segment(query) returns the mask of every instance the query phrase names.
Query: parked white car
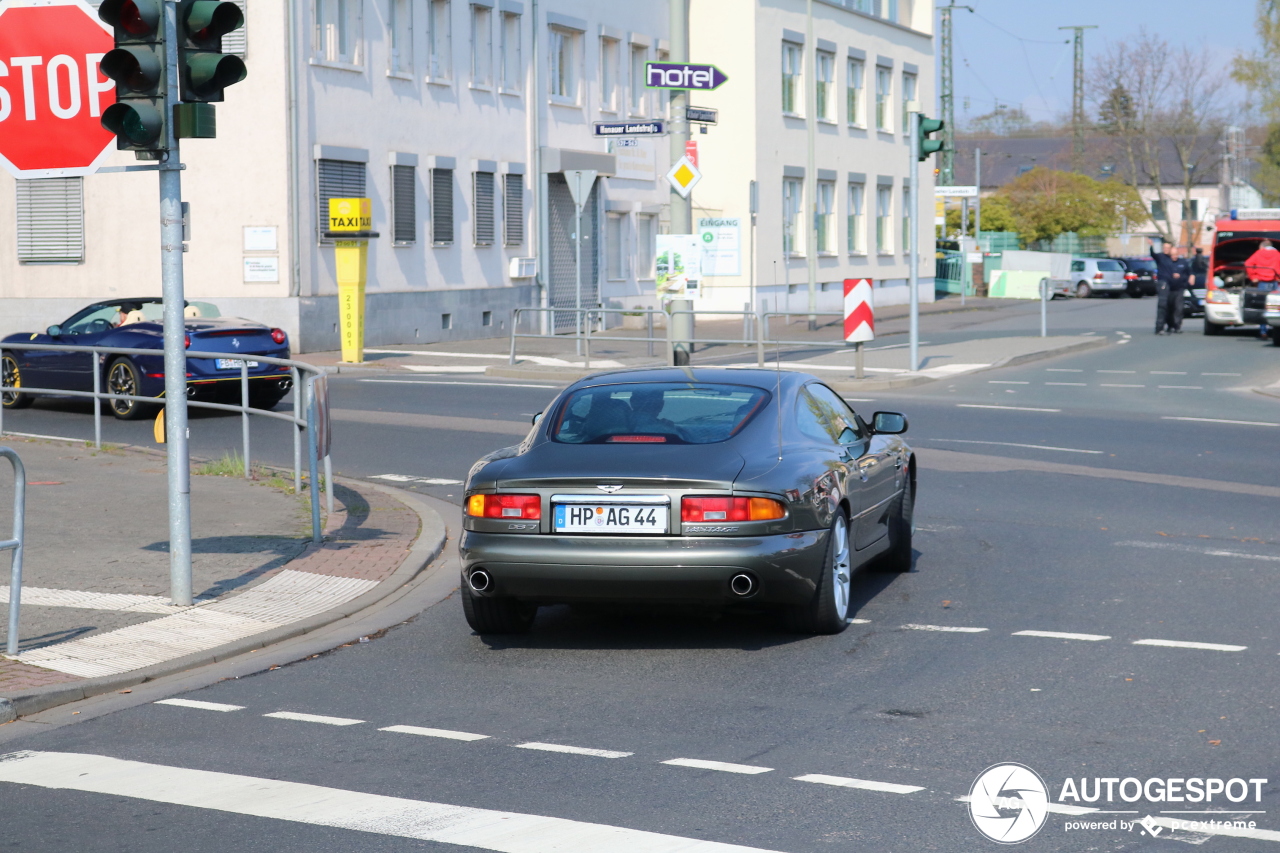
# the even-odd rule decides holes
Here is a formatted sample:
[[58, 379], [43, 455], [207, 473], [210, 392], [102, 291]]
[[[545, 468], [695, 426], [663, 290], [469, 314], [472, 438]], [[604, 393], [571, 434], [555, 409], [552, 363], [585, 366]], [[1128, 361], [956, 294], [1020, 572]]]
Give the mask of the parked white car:
[[1117, 298], [1127, 292], [1128, 284], [1125, 278], [1126, 269], [1120, 261], [1107, 258], [1076, 258], [1071, 261], [1071, 280], [1074, 284], [1074, 293], [1079, 298], [1087, 298], [1095, 294], [1107, 294], [1113, 298]]

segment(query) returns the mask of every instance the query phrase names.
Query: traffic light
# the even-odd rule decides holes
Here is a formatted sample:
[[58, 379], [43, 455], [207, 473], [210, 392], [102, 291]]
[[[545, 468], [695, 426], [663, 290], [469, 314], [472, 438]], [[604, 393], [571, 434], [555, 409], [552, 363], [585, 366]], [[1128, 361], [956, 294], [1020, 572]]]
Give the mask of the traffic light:
[[106, 108], [101, 117], [102, 126], [117, 135], [117, 149], [155, 152], [167, 150], [165, 105], [166, 87], [166, 47], [164, 37], [163, 0], [104, 0], [98, 10], [99, 18], [113, 28], [115, 48], [103, 56], [100, 66], [102, 73], [116, 82], [116, 103]]
[[923, 161], [929, 156], [942, 150], [944, 146], [944, 141], [929, 139], [930, 135], [941, 131], [946, 126], [942, 120], [928, 118], [919, 113], [917, 126], [918, 144], [918, 160]]
[[247, 71], [245, 64], [239, 57], [222, 53], [222, 37], [244, 25], [243, 13], [237, 4], [228, 0], [180, 0], [177, 7], [179, 38], [179, 65], [181, 100], [185, 103], [207, 103], [224, 101], [224, 88], [246, 79]]

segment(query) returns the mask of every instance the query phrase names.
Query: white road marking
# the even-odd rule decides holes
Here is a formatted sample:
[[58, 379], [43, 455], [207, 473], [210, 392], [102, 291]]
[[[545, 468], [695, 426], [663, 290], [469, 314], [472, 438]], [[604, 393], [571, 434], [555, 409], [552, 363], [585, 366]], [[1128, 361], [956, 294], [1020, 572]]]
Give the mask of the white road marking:
[[[1045, 807], [1048, 812], [1066, 815], [1082, 815], [1094, 813], [1099, 811], [1099, 809], [1087, 807], [1075, 806], [1060, 804], [1050, 802]], [[956, 797], [955, 800], [958, 802], [968, 803], [971, 799], [968, 795]]]
[[32, 438], [74, 442], [81, 443], [87, 440], [83, 438], [37, 434], [33, 434], [6, 430], [1, 434], [26, 438]]
[[1150, 374], [1155, 375], [1187, 375], [1187, 372], [1183, 371], [1149, 371]]
[[1273, 841], [1280, 841], [1280, 831], [1243, 827], [1226, 826], [1220, 823], [1212, 824], [1197, 824], [1195, 830], [1186, 830], [1187, 821], [1183, 819], [1157, 817], [1151, 816], [1150, 821], [1155, 825], [1173, 829], [1180, 829], [1184, 831], [1207, 835], [1215, 835]]
[[1252, 425], [1274, 427], [1280, 427], [1280, 423], [1272, 422], [1263, 422], [1223, 419], [1193, 417], [1183, 416], [1161, 416], [1165, 420], [1203, 422], [1242, 425]]
[[989, 384], [1005, 384], [1022, 385], [1026, 385], [1030, 384], [1029, 381], [998, 380], [988, 380]]
[[279, 711], [265, 714], [264, 717], [339, 726], [347, 726], [361, 724], [366, 721], [356, 719], [327, 716], [285, 711]]
[[913, 630], [945, 632], [976, 633], [989, 631], [987, 628], [977, 627], [943, 626], [911, 623], [900, 626], [902, 629]]
[[385, 474], [381, 475], [371, 475], [370, 479], [380, 479], [395, 482], [409, 482], [418, 483], [426, 485], [460, 485], [462, 481], [450, 479], [423, 477], [412, 476], [396, 474]]
[[507, 354], [466, 353], [458, 352], [430, 351], [419, 351], [364, 348], [366, 353], [399, 355], [432, 356], [462, 358], [499, 359], [508, 358]]
[[1045, 386], [1070, 386], [1087, 387], [1087, 383], [1067, 382], [1045, 382]]
[[1280, 556], [1264, 555], [1221, 549], [1198, 548], [1193, 546], [1173, 543], [1130, 541], [1114, 543], [1119, 546], [1164, 550], [1168, 550], [1222, 557], [1230, 557], [1268, 562], [1280, 562]]
[[474, 741], [488, 738], [489, 736], [464, 732], [406, 725], [394, 725], [378, 729], [381, 731], [399, 733], [464, 741]]
[[803, 776], [793, 777], [795, 781], [800, 781], [844, 787], [901, 794], [907, 794], [924, 790], [923, 787], [873, 781], [819, 774], [809, 774]]
[[487, 368], [480, 366], [458, 366], [454, 365], [444, 366], [400, 365], [401, 368], [412, 372], [428, 374], [484, 374]]
[[696, 759], [677, 758], [660, 762], [662, 764], [700, 769], [712, 770], [742, 774], [759, 774], [773, 771], [772, 768]]
[[1100, 387], [1121, 388], [1143, 388], [1147, 386], [1140, 384], [1116, 384], [1100, 383]]
[[1157, 385], [1158, 389], [1172, 389], [1195, 390], [1203, 390], [1203, 386], [1170, 385]]
[[1233, 652], [1247, 650], [1247, 646], [1169, 640], [1157, 639], [1143, 639], [1132, 642], [1136, 645], [1155, 646], [1178, 648]]
[[1114, 374], [1134, 374], [1138, 371], [1130, 370], [1099, 369], [1099, 370], [1094, 371], [1099, 373]]
[[1025, 636], [1071, 640], [1090, 641], [1102, 641], [1111, 639], [1111, 636], [1103, 635], [1033, 630], [1023, 630], [1025, 631], [1014, 632], [1012, 636]]
[[1206, 376], [1221, 376], [1238, 377], [1243, 375], [1239, 373], [1231, 373], [1209, 372], [1204, 372], [1199, 375]]
[[1078, 373], [1084, 371], [1081, 369], [1076, 369], [1054, 368], [1047, 368], [1046, 371], [1049, 372], [1073, 372]]
[[1052, 446], [990, 441], [931, 438], [923, 438], [917, 440], [926, 441], [1006, 446], [1035, 449], [1101, 455], [1104, 451], [1067, 448]]
[[635, 753], [629, 752], [608, 750], [578, 747], [537, 742], [527, 742], [529, 743], [515, 744], [516, 748], [598, 757], [615, 759], [629, 757]]
[[552, 389], [560, 387], [556, 385], [520, 383], [484, 382], [482, 383], [419, 379], [360, 379], [359, 382], [370, 383], [395, 384], [426, 385], [441, 385], [462, 386], [476, 388], [499, 387]]
[[[847, 618], [846, 621], [847, 624], [870, 624], [872, 620], [859, 618]], [[922, 529], [918, 527], [917, 529]]]
[[[133, 594], [108, 593], [29, 587], [23, 585], [21, 592], [21, 605], [26, 606], [44, 606], [140, 613], [174, 614], [182, 612], [190, 608], [172, 605], [170, 597]], [[0, 604], [9, 603], [9, 585], [0, 585]], [[195, 606], [205, 604], [213, 599], [195, 599]]]
[[595, 853], [768, 853], [755, 848], [560, 818], [485, 809], [372, 794], [287, 781], [137, 762], [96, 755], [29, 751], [0, 756], [0, 781], [95, 793], [389, 836], [415, 839], [505, 853]]
[[221, 712], [228, 712], [244, 710], [244, 706], [178, 698], [156, 700], [153, 704], [158, 704]]
[[1062, 411], [1060, 408], [1041, 408], [978, 404], [957, 404], [957, 407], [968, 408], [990, 409], [1043, 412], [1058, 413]]

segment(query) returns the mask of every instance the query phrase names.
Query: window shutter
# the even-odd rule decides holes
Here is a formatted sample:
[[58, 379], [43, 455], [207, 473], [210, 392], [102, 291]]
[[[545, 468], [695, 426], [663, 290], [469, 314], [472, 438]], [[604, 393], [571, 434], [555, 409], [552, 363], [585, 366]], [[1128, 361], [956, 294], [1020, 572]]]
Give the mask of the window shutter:
[[317, 166], [318, 206], [318, 219], [321, 231], [327, 231], [329, 203], [330, 198], [361, 198], [366, 196], [366, 167], [364, 163], [337, 160], [318, 159]]
[[523, 245], [524, 239], [523, 175], [513, 174], [506, 174], [504, 178], [504, 243], [508, 246], [518, 246]]
[[453, 182], [453, 169], [436, 168], [431, 170], [432, 197], [431, 202], [432, 224], [432, 242], [436, 245], [451, 245], [454, 241]]
[[495, 240], [495, 193], [494, 172], [474, 172], [474, 238], [476, 246], [492, 246]]
[[247, 58], [247, 23], [248, 19], [247, 6], [247, 0], [233, 0], [240, 9], [244, 15], [245, 25], [224, 36], [221, 42], [223, 53], [236, 55], [242, 58]]
[[392, 174], [393, 239], [394, 245], [409, 245], [416, 242], [416, 194], [415, 166], [391, 166]]
[[84, 261], [84, 234], [83, 179], [78, 177], [25, 180], [16, 181], [18, 258], [20, 262], [39, 264], [80, 263]]

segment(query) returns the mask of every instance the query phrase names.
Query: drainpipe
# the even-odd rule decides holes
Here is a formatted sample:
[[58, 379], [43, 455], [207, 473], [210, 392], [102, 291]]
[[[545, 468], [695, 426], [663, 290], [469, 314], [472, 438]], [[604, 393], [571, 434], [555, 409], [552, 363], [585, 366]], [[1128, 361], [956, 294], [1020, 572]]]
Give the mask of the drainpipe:
[[[288, 231], [290, 263], [289, 296], [297, 298], [301, 295], [300, 223], [299, 219], [301, 207], [298, 203], [299, 182], [298, 178], [299, 152], [297, 54], [296, 38], [297, 34], [295, 3], [284, 3], [286, 19], [287, 42], [288, 130], [288, 201], [287, 212], [289, 224]], [[298, 337], [303, 337], [299, 322]]]
[[807, 143], [806, 192], [811, 213], [808, 226], [809, 234], [806, 247], [808, 278], [808, 329], [814, 332], [817, 328], [816, 308], [817, 304], [817, 223], [816, 138], [816, 50], [813, 27], [813, 0], [806, 0], [807, 23], [805, 53], [806, 75], [808, 84], [806, 118]]

